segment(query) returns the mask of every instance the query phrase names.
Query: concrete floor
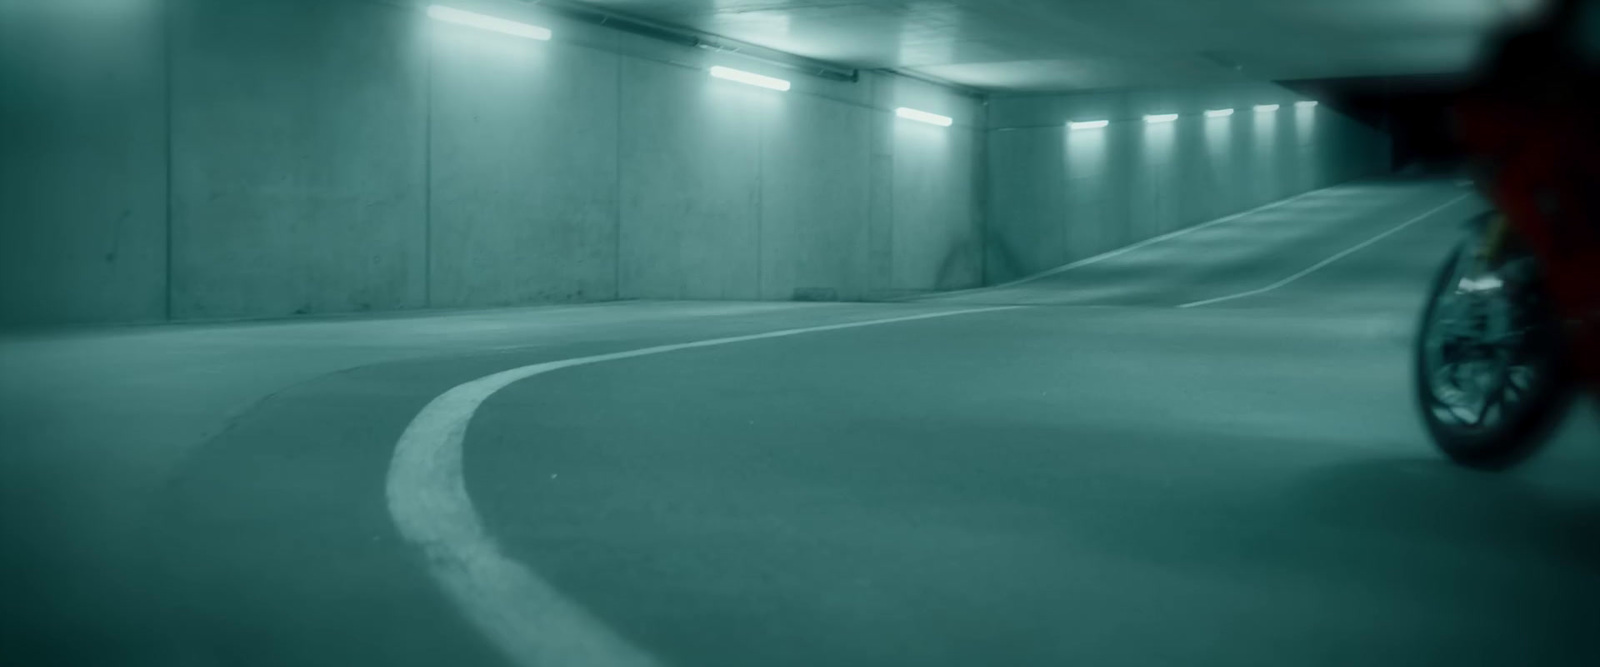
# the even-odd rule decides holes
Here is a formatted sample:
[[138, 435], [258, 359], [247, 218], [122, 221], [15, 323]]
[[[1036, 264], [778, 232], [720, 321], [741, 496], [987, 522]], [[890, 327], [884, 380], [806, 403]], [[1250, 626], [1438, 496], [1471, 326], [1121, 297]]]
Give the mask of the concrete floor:
[[[1478, 205], [1450, 183], [1372, 183], [1336, 188], [1021, 285], [901, 304], [640, 303], [355, 319], [131, 328], [10, 336], [0, 343], [0, 607], [5, 664], [356, 665], [660, 664], [665, 665], [1600, 665], [1600, 450], [1592, 414], [1582, 412], [1544, 456], [1510, 475], [1482, 475], [1449, 467], [1426, 444], [1408, 397], [1408, 336], [1427, 278]], [[511, 368], [664, 345], [1008, 305], [1027, 306], [691, 348], [570, 368], [511, 384], [482, 401], [460, 441], [469, 512], [444, 528], [479, 522], [506, 570], [448, 557], [448, 546], [409, 543], [396, 526], [395, 447], [421, 410], [453, 387]], [[1200, 307], [1176, 307], [1265, 287], [1385, 233], [1389, 235], [1278, 290]], [[592, 632], [579, 642], [558, 629]]]

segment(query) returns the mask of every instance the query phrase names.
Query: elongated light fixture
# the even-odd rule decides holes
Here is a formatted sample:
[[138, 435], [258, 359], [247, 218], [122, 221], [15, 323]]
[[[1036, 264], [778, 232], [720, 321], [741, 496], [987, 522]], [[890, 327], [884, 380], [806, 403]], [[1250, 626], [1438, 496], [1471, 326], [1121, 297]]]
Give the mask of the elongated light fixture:
[[1209, 110], [1205, 111], [1205, 116], [1209, 118], [1219, 118], [1228, 117], [1234, 115], [1235, 111], [1234, 109], [1220, 109], [1216, 110]]
[[713, 66], [709, 71], [713, 77], [779, 91], [787, 91], [791, 89], [791, 82], [784, 80], [720, 66]]
[[1169, 123], [1178, 120], [1180, 114], [1154, 114], [1144, 116], [1144, 121], [1149, 124]]
[[1317, 107], [1319, 103], [1316, 101], [1300, 101], [1295, 104], [1299, 108], [1312, 108]]
[[1090, 121], [1083, 121], [1069, 122], [1069, 128], [1073, 130], [1078, 130], [1095, 129], [1107, 127], [1109, 124], [1109, 120], [1094, 120]]
[[902, 118], [912, 120], [942, 127], [950, 127], [953, 123], [953, 118], [905, 107], [896, 108], [896, 115]]
[[1267, 104], [1263, 105], [1258, 105], [1254, 107], [1254, 110], [1259, 113], [1269, 113], [1278, 111], [1280, 109], [1280, 105], [1276, 104]]
[[427, 13], [429, 17], [441, 21], [535, 40], [546, 41], [552, 39], [552, 32], [546, 28], [439, 5], [428, 6]]

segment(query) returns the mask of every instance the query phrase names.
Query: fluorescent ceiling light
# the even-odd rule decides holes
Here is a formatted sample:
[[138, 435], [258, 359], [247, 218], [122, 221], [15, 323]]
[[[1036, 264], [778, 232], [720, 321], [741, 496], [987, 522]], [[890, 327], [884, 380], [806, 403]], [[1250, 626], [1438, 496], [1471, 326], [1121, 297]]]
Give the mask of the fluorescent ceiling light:
[[433, 4], [426, 10], [429, 17], [441, 21], [537, 40], [546, 41], [551, 39], [553, 33], [546, 28]]
[[898, 117], [908, 119], [943, 127], [950, 127], [953, 123], [953, 119], [949, 117], [909, 108], [902, 107], [895, 110]]
[[1300, 108], [1313, 108], [1320, 104], [1316, 101], [1301, 101], [1296, 103], [1296, 106]]
[[1277, 111], [1280, 109], [1280, 105], [1274, 104], [1270, 104], [1266, 105], [1258, 105], [1254, 107], [1254, 111], [1261, 113], [1268, 113]]
[[1145, 122], [1152, 124], [1174, 122], [1179, 118], [1179, 114], [1157, 114], [1153, 115], [1146, 115], [1144, 118]]
[[784, 80], [720, 66], [715, 66], [710, 69], [710, 75], [717, 78], [780, 91], [788, 91], [791, 87], [791, 82]]
[[1109, 120], [1096, 120], [1090, 121], [1069, 122], [1069, 127], [1074, 130], [1091, 129], [1103, 128], [1109, 125]]
[[1205, 116], [1211, 118], [1219, 118], [1231, 116], [1235, 113], [1235, 109], [1220, 109], [1218, 110], [1209, 110], [1205, 111]]

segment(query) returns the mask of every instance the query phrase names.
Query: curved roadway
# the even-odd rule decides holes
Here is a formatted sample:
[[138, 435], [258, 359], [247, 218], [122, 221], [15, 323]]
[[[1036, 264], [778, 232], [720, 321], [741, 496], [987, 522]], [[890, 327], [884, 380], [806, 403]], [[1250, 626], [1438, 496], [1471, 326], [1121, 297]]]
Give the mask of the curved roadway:
[[[900, 304], [628, 304], [370, 319], [148, 328], [6, 339], [3, 346], [3, 499], [6, 650], [44, 663], [202, 665], [765, 665], [1600, 665], [1600, 454], [1591, 416], [1581, 414], [1546, 455], [1515, 474], [1488, 476], [1451, 468], [1430, 451], [1411, 411], [1407, 340], [1428, 276], [1479, 203], [1450, 183], [1405, 182], [1338, 187], [1017, 285]], [[509, 370], [595, 356], [592, 364], [544, 370], [439, 411], [466, 430], [426, 432], [418, 414], [451, 389]], [[422, 443], [414, 469], [396, 462], [402, 435]]]

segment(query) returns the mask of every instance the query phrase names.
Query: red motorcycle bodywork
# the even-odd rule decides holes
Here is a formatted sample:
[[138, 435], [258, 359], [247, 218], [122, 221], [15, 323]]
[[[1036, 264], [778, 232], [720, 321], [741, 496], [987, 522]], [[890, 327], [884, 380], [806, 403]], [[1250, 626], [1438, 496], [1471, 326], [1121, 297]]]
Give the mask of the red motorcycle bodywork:
[[1488, 194], [1517, 234], [1541, 262], [1547, 286], [1561, 316], [1568, 322], [1568, 339], [1576, 371], [1591, 387], [1600, 387], [1600, 119], [1590, 104], [1530, 105], [1478, 96], [1462, 103], [1458, 110], [1461, 134], [1470, 153], [1492, 167], [1485, 185]]

